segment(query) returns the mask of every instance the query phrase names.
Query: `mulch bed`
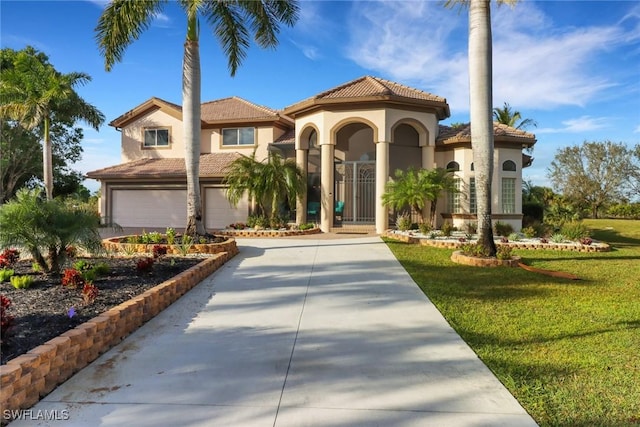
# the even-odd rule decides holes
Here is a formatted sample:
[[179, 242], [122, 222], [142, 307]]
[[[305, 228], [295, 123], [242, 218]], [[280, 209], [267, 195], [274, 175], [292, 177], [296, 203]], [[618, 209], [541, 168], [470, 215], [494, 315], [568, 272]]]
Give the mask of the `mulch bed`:
[[33, 275], [35, 282], [27, 289], [16, 289], [8, 282], [0, 283], [0, 293], [12, 301], [6, 313], [14, 317], [12, 326], [8, 329], [6, 338], [1, 350], [0, 364], [4, 364], [8, 361], [48, 341], [121, 303], [126, 301], [167, 280], [202, 261], [200, 257], [165, 257], [155, 262], [151, 270], [144, 273], [137, 273], [136, 262], [140, 257], [128, 258], [113, 258], [85, 259], [92, 264], [103, 262], [109, 266], [109, 273], [96, 279], [93, 283], [99, 290], [97, 298], [90, 304], [85, 304], [80, 289], [67, 289], [61, 285], [61, 279], [33, 272], [31, 263], [27, 261], [20, 261], [13, 267], [16, 275]]

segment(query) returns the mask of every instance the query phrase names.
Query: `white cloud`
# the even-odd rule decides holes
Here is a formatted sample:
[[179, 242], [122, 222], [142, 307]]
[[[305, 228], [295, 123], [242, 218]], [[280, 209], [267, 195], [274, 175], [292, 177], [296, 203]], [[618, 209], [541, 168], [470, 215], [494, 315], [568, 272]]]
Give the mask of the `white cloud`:
[[600, 117], [596, 118], [588, 116], [583, 116], [578, 118], [566, 120], [561, 122], [564, 126], [561, 128], [546, 128], [536, 129], [536, 134], [561, 133], [574, 133], [587, 132], [609, 127], [610, 118], [604, 117]]
[[[556, 26], [533, 2], [521, 2], [515, 7], [493, 7], [494, 103], [498, 105], [505, 101], [520, 108], [550, 109], [568, 105], [582, 106], [616, 85], [605, 73], [599, 74], [594, 64], [599, 54], [623, 43], [629, 43], [632, 32], [616, 25], [581, 28]], [[348, 57], [361, 66], [411, 84], [447, 98], [453, 111], [468, 111], [467, 25], [466, 12], [442, 8], [441, 2], [404, 2], [382, 1], [363, 5], [354, 4], [350, 19]]]
[[640, 125], [639, 125], [634, 129], [633, 133], [640, 133]]

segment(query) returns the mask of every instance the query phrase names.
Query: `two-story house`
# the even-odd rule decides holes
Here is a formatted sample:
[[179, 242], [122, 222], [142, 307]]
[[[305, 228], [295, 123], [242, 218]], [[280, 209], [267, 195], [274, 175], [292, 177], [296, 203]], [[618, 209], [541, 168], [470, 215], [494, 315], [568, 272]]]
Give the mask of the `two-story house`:
[[[335, 226], [335, 206], [339, 203], [344, 206], [340, 224], [368, 224], [380, 234], [389, 227], [394, 215], [381, 201], [386, 182], [392, 178], [396, 169], [441, 167], [454, 170], [461, 192], [442, 196], [438, 209], [438, 221], [450, 220], [457, 227], [474, 220], [475, 200], [473, 161], [469, 125], [453, 128], [438, 124], [451, 115], [445, 98], [380, 78], [365, 76], [301, 101], [282, 110], [275, 110], [235, 97], [203, 103], [200, 166], [200, 180], [205, 228], [220, 229], [234, 222], [246, 221], [250, 206], [246, 199], [233, 208], [226, 199], [223, 179], [226, 167], [241, 154], [251, 155], [255, 149], [258, 159], [265, 158], [271, 150], [277, 150], [287, 158], [294, 158], [308, 178], [308, 191], [297, 205], [295, 217], [298, 223], [307, 221], [307, 203], [319, 201], [320, 207], [316, 220], [324, 232]], [[90, 172], [87, 176], [101, 181], [101, 213], [124, 227], [184, 227], [186, 222], [186, 179], [180, 105], [153, 98], [110, 122], [122, 133], [122, 164]], [[522, 170], [532, 159], [521, 151], [536, 143], [534, 135], [496, 123], [492, 211], [494, 220], [510, 223], [517, 230], [521, 228], [522, 210], [521, 196]]]

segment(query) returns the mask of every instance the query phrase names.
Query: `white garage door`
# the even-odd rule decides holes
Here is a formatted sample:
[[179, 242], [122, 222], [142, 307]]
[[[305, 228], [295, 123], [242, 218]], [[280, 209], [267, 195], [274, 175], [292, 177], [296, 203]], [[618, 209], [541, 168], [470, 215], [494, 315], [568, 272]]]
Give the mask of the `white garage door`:
[[205, 205], [204, 212], [206, 229], [221, 229], [225, 228], [230, 224], [238, 222], [246, 222], [248, 213], [248, 201], [244, 197], [239, 203], [235, 209], [226, 198], [224, 188], [205, 188]]
[[163, 228], [170, 227], [183, 229], [186, 225], [186, 190], [171, 190], [147, 189], [145, 190], [113, 190], [112, 195], [112, 207], [113, 221], [123, 227], [156, 227]]

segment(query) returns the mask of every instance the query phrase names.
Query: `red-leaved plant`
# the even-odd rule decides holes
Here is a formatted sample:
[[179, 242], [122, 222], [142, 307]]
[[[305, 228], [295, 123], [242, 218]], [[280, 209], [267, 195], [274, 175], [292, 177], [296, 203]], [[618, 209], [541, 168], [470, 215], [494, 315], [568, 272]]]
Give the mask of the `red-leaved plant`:
[[98, 288], [94, 284], [90, 282], [86, 282], [83, 287], [82, 292], [82, 296], [84, 301], [86, 305], [88, 305], [94, 302], [98, 295]]
[[146, 272], [150, 270], [153, 266], [154, 262], [154, 258], [148, 257], [144, 258], [141, 258], [137, 260], [136, 264], [136, 268], [139, 273], [142, 272]]
[[7, 311], [11, 304], [11, 300], [7, 297], [3, 295], [0, 295], [0, 344], [4, 343], [8, 334], [8, 332], [13, 325], [14, 317], [8, 314]]
[[163, 245], [154, 245], [152, 249], [153, 256], [154, 258], [158, 258], [167, 254], [167, 247]]
[[71, 288], [77, 288], [81, 287], [85, 284], [85, 280], [82, 276], [81, 272], [75, 269], [65, 269], [63, 275], [61, 283], [64, 287]]
[[5, 249], [0, 255], [0, 268], [9, 268], [13, 266], [19, 259], [19, 251], [16, 249]]

